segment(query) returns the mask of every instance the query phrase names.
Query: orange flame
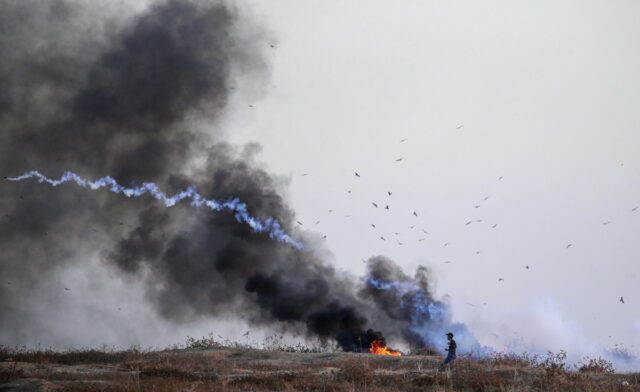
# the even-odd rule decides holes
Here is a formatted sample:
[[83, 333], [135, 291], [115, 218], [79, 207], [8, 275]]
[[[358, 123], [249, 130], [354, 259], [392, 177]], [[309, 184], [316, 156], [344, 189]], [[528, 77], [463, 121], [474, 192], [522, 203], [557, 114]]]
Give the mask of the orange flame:
[[399, 356], [403, 355], [400, 352], [391, 350], [387, 347], [384, 345], [384, 341], [382, 340], [376, 340], [371, 343], [370, 351], [372, 354], [381, 355], [386, 355]]

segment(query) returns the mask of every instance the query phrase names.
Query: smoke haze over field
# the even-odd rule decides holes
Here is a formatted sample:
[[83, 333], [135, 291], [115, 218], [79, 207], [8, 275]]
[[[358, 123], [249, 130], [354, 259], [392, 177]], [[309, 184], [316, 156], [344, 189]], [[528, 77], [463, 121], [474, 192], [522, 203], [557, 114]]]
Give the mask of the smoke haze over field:
[[[2, 166], [12, 177], [33, 168], [56, 180], [67, 169], [91, 180], [110, 174], [120, 185], [154, 182], [169, 195], [193, 185], [206, 197], [226, 201], [236, 197], [249, 206], [249, 213], [259, 218], [274, 217], [287, 232], [294, 232], [294, 214], [282, 197], [284, 183], [260, 168], [254, 157], [261, 147], [251, 143], [241, 150], [224, 142], [219, 131], [206, 134], [195, 123], [207, 121], [214, 130], [224, 114], [234, 77], [259, 79], [264, 76], [260, 51], [246, 52], [239, 36], [237, 11], [220, 2], [166, 0], [157, 2], [119, 26], [105, 20], [96, 31], [74, 20], [83, 18], [86, 5], [63, 1], [5, 3], [2, 10], [4, 31], [0, 57], [5, 58], [0, 76], [4, 88], [1, 96]], [[92, 193], [69, 184], [53, 189], [26, 178], [19, 183], [3, 183], [1, 208], [4, 213], [0, 234], [4, 246], [0, 267], [7, 284], [2, 286], [2, 343], [37, 341], [43, 336], [29, 336], [23, 325], [44, 324], [54, 315], [36, 311], [37, 299], [29, 295], [28, 286], [49, 291], [47, 277], [77, 268], [92, 247], [100, 249], [100, 258], [112, 271], [146, 278], [145, 295], [164, 319], [181, 324], [196, 319], [244, 315], [249, 325], [270, 326], [339, 344], [345, 351], [367, 349], [373, 340], [384, 338], [378, 328], [415, 346], [427, 343], [409, 329], [410, 317], [378, 314], [375, 289], [359, 297], [352, 277], [338, 272], [314, 252], [318, 238], [307, 237], [308, 250], [282, 244], [237, 222], [232, 213], [193, 211], [184, 202], [171, 209], [146, 197], [127, 199], [99, 191]], [[390, 260], [370, 262], [372, 276], [394, 267]], [[243, 75], [233, 74], [236, 61], [242, 61]], [[106, 315], [94, 314], [99, 324]], [[18, 42], [23, 51], [14, 51]], [[421, 301], [432, 302], [430, 295]]]

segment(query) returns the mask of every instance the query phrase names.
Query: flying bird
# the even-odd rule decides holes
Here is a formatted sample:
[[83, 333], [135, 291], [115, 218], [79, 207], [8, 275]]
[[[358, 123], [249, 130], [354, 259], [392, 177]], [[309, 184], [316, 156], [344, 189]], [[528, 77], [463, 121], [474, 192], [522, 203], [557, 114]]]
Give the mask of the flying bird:
[[466, 304], [470, 306], [474, 307], [476, 306], [472, 304], [467, 302]]
[[481, 207], [479, 206], [481, 205], [475, 205], [474, 208], [476, 208], [476, 209]]
[[477, 218], [476, 222], [480, 223], [484, 221], [482, 219], [478, 219]]
[[301, 176], [307, 176], [308, 174], [309, 173], [305, 173], [301, 174]]
[[443, 247], [447, 247], [449, 243], [447, 242], [448, 243], [444, 243]]
[[317, 225], [321, 222], [319, 220], [314, 223]]
[[251, 331], [248, 331], [241, 336], [245, 337], [248, 336], [250, 332]]
[[447, 264], [451, 263], [451, 261], [444, 261], [443, 263]]
[[372, 227], [375, 228], [376, 228], [375, 224], [371, 224]]
[[497, 224], [494, 224], [493, 226], [492, 224], [492, 228], [496, 228], [497, 226]]
[[385, 207], [386, 210], [389, 210], [389, 206], [387, 204]]
[[380, 239], [384, 241], [386, 241], [386, 239], [382, 236], [380, 236]]
[[421, 242], [425, 240], [427, 238], [422, 238], [418, 239], [418, 242]]
[[421, 229], [423, 233], [428, 234], [429, 234], [429, 232], [423, 229]]
[[401, 142], [398, 143], [402, 143], [406, 141], [407, 140], [409, 139], [405, 138], [399, 141]]
[[619, 301], [623, 304], [625, 304], [623, 296], [622, 298], [621, 296]]
[[394, 161], [399, 162], [403, 160], [403, 157], [397, 159]]
[[331, 209], [328, 210], [329, 214], [330, 213], [334, 211]]
[[606, 221], [602, 223], [603, 225], [607, 225], [611, 223], [610, 221]]
[[326, 239], [327, 237], [327, 235], [323, 235], [323, 237], [321, 238]]
[[567, 244], [566, 247], [567, 250], [569, 248], [573, 245], [571, 244]]
[[66, 287], [63, 289], [66, 291], [70, 291], [70, 288]]
[[480, 251], [476, 251], [475, 254], [480, 254], [481, 252]]
[[391, 196], [392, 194], [392, 192], [387, 191], [388, 195]]
[[416, 213], [414, 210], [413, 215], [417, 217], [418, 216], [417, 211]]
[[302, 225], [303, 225], [303, 223], [297, 220], [296, 219], [297, 224]]
[[372, 202], [372, 205], [376, 208], [378, 208], [378, 205], [374, 202]]
[[356, 177], [360, 177], [359, 173], [358, 172], [354, 172]]
[[398, 232], [394, 232], [394, 235], [399, 235], [402, 233]]
[[639, 207], [634, 207], [634, 209], [633, 207], [631, 211], [633, 212], [637, 210], [638, 208]]
[[505, 280], [503, 278], [499, 278], [498, 280], [499, 282]]
[[527, 269], [529, 269], [529, 266], [527, 265], [524, 267]]
[[489, 199], [489, 196], [486, 196], [486, 198], [485, 196], [483, 200], [486, 201]]
[[413, 225], [409, 226], [410, 229], [414, 229], [415, 227], [415, 225]]
[[467, 226], [471, 224], [472, 222], [473, 221], [468, 221], [468, 223], [467, 221], [465, 225]]
[[501, 176], [497, 179], [500, 180], [504, 179], [503, 178], [503, 176]]
[[464, 125], [460, 125], [456, 127], [456, 130], [458, 130], [464, 127]]
[[397, 241], [398, 243], [398, 245], [403, 245], [403, 243], [399, 241]]
[[346, 218], [352, 217], [351, 216], [353, 215], [349, 214], [344, 216]]

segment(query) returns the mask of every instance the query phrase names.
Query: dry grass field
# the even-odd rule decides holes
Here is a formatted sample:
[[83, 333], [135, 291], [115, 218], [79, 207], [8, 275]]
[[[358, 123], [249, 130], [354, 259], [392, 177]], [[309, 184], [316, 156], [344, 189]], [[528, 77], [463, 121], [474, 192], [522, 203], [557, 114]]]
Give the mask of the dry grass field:
[[581, 367], [570, 369], [564, 362], [564, 353], [550, 354], [543, 358], [512, 355], [501, 355], [488, 359], [459, 358], [449, 370], [438, 371], [442, 357], [416, 353], [400, 356], [388, 356], [359, 353], [325, 352], [300, 346], [286, 346], [257, 349], [235, 344], [219, 344], [209, 338], [199, 340], [191, 339], [185, 347], [158, 351], [129, 350], [125, 351], [103, 350], [56, 351], [0, 348], [0, 391], [63, 391], [78, 392], [101, 391], [116, 392], [123, 391], [194, 391], [422, 391], [640, 391], [640, 373], [617, 374], [608, 362], [596, 359], [585, 361]]

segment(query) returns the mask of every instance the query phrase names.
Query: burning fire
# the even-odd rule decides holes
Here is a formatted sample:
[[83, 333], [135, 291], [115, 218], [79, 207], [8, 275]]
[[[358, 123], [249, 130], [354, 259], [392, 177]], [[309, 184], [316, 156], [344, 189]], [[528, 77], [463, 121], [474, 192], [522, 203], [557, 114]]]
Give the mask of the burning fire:
[[370, 351], [372, 354], [381, 355], [386, 355], [399, 356], [403, 355], [400, 352], [391, 350], [387, 347], [385, 345], [383, 340], [376, 340], [371, 343]]

